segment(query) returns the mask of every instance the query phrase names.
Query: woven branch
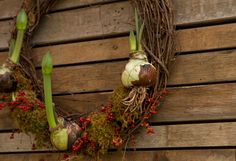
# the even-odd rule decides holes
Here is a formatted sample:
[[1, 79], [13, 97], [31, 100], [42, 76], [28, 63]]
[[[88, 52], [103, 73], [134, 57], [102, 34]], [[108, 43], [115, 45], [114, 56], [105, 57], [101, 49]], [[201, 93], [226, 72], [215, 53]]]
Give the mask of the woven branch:
[[157, 83], [153, 91], [154, 93], [161, 90], [161, 89], [166, 88], [167, 82], [169, 75], [169, 67], [174, 58], [175, 48], [174, 38], [175, 34], [175, 29], [173, 15], [173, 7], [170, 0], [131, 0], [135, 8], [138, 8], [139, 13], [145, 25], [142, 42], [145, 50], [149, 57], [149, 61], [157, 68], [158, 74]]

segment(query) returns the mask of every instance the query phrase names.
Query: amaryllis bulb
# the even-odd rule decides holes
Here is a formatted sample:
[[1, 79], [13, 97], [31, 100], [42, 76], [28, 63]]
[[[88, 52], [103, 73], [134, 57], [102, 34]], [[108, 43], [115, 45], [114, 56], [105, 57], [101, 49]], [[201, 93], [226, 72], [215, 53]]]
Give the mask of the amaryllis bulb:
[[51, 141], [54, 146], [59, 150], [67, 150], [68, 148], [68, 130], [65, 128], [61, 128], [57, 130], [56, 130], [51, 133]]
[[125, 87], [140, 86], [149, 87], [155, 85], [156, 81], [157, 74], [156, 69], [152, 64], [148, 62], [145, 54], [141, 52], [137, 52], [132, 55], [128, 63], [126, 64], [125, 69], [122, 74], [121, 81], [122, 79], [122, 83]]
[[11, 73], [10, 69], [7, 68], [3, 66], [1, 67], [0, 68], [0, 92], [8, 92], [6, 93], [14, 91], [16, 88], [17, 84]]
[[132, 53], [129, 62], [126, 64], [125, 69], [122, 74], [121, 81], [122, 79], [122, 84], [126, 87], [138, 86], [147, 87], [154, 86], [156, 82], [157, 78], [157, 73], [156, 69], [152, 64], [148, 62], [146, 54], [143, 51], [141, 42], [143, 30], [144, 30], [144, 24], [139, 18], [137, 9], [135, 9], [135, 19], [136, 33], [135, 35], [133, 31], [130, 32], [129, 40], [130, 46], [130, 50]]

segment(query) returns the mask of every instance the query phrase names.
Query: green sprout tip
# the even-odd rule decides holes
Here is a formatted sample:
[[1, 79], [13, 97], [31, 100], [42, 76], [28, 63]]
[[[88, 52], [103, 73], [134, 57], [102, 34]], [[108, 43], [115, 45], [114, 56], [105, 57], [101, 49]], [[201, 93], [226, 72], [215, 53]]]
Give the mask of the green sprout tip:
[[11, 54], [10, 60], [11, 59], [13, 63], [18, 63], [20, 55], [21, 50], [24, 37], [25, 32], [27, 27], [28, 18], [26, 12], [22, 9], [19, 13], [16, 20], [17, 36], [14, 46], [14, 48]]

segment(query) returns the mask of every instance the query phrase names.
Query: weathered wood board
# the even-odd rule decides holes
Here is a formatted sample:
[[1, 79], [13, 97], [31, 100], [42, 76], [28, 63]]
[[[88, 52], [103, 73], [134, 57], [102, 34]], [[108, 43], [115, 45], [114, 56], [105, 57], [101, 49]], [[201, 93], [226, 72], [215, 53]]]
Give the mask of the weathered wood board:
[[[39, 44], [45, 44], [60, 43], [68, 41], [76, 41], [85, 39], [89, 39], [97, 37], [101, 38], [105, 36], [126, 33], [132, 28], [132, 17], [133, 13], [129, 2], [118, 2], [115, 3], [104, 5], [87, 8], [71, 10], [67, 11], [50, 14], [44, 18], [43, 22], [41, 23], [39, 31], [35, 35], [34, 43]], [[198, 18], [205, 17], [206, 21], [210, 21], [216, 19], [224, 19], [225, 14], [222, 14], [223, 11], [218, 10], [222, 8], [218, 0], [210, 3], [216, 11], [217, 10], [219, 11], [208, 17], [205, 14], [205, 12], [200, 12], [196, 15], [197, 10], [205, 10], [202, 5], [197, 5], [198, 7], [195, 6], [196, 2], [188, 3], [184, 3], [180, 0], [175, 2], [182, 6], [178, 8], [184, 10], [183, 13], [177, 14], [177, 18], [176, 25], [179, 25], [189, 23], [196, 22], [193, 17], [196, 16], [197, 20]], [[7, 42], [10, 36], [9, 33], [11, 25], [4, 24], [12, 22], [10, 21], [0, 21], [0, 26], [6, 26], [2, 32], [0, 27], [0, 33], [3, 33], [7, 30], [7, 34], [0, 34], [0, 45], [0, 49], [7, 49]], [[230, 17], [236, 18], [233, 15], [235, 9], [233, 0], [227, 2], [224, 0], [223, 4], [226, 4], [224, 10], [228, 10]], [[185, 16], [186, 15], [193, 15], [182, 18], [181, 16]], [[187, 7], [191, 7], [185, 10], [183, 9]], [[185, 7], [181, 5], [186, 5]], [[205, 3], [208, 5], [209, 3]], [[230, 34], [227, 36], [231, 36]]]
[[[106, 155], [101, 159], [104, 161], [120, 161], [122, 157], [123, 159], [124, 157], [124, 161], [174, 161], [235, 161], [235, 150], [233, 149], [229, 149], [225, 150], [190, 150], [184, 151], [186, 150], [158, 151], [138, 151], [132, 152], [130, 151], [125, 153], [121, 152], [112, 152], [107, 155]], [[36, 154], [28, 153], [26, 154], [0, 154], [0, 159], [6, 161], [43, 161], [41, 160], [50, 161], [59, 160], [63, 158], [64, 157], [64, 153], [48, 153], [40, 154], [42, 153]]]
[[[207, 0], [202, 3], [197, 0], [173, 0], [175, 15], [177, 15], [176, 19], [177, 23], [179, 21], [183, 23], [183, 25], [193, 24], [200, 23], [219, 22], [223, 22], [227, 20], [235, 19], [236, 5], [234, 0]], [[86, 6], [90, 6], [96, 4], [100, 4], [118, 1], [120, 0], [69, 0], [63, 1], [65, 0], [59, 0], [57, 4], [53, 7], [52, 11], [72, 9], [74, 8], [78, 8]], [[0, 20], [3, 19], [8, 19], [14, 17], [19, 9], [19, 8], [21, 4], [22, 0], [2, 0], [0, 3], [1, 8], [0, 9]]]
[[[187, 88], [186, 87], [172, 88], [170, 90], [170, 94], [166, 98], [159, 110], [157, 115], [150, 122], [157, 123], [178, 122], [201, 121], [228, 120], [232, 120], [236, 119], [236, 107], [234, 106], [236, 103], [235, 97], [236, 97], [236, 83], [231, 83], [229, 84], [210, 85], [198, 86], [191, 86]], [[79, 113], [90, 112], [98, 108], [107, 103], [111, 94], [110, 92], [104, 92], [102, 93], [80, 94], [60, 96], [55, 96], [54, 99], [55, 103], [59, 105], [63, 109], [67, 112], [72, 114], [75, 113]], [[5, 116], [9, 115], [8, 114], [7, 110], [0, 113], [0, 126], [2, 130], [5, 130], [15, 128], [15, 127], [10, 118]], [[220, 99], [215, 99], [217, 98], [224, 98], [224, 102]]]
[[[173, 125], [153, 126], [155, 133], [153, 134], [147, 134], [145, 130], [143, 130], [138, 134], [136, 136], [136, 145], [128, 145], [128, 149], [134, 149], [144, 148], [148, 149], [159, 148], [188, 148], [195, 147], [193, 148], [214, 147], [226, 147], [235, 146], [236, 142], [235, 138], [236, 132], [235, 125], [236, 127], [236, 122], [229, 123], [215, 123], [193, 124]], [[2, 152], [27, 152], [32, 151], [33, 138], [23, 133], [14, 133], [14, 139], [10, 139], [11, 133], [0, 133], [0, 143], [1, 141], [0, 150]], [[44, 148], [42, 149], [38, 149], [34, 150], [35, 152], [40, 151], [56, 151], [52, 148]]]

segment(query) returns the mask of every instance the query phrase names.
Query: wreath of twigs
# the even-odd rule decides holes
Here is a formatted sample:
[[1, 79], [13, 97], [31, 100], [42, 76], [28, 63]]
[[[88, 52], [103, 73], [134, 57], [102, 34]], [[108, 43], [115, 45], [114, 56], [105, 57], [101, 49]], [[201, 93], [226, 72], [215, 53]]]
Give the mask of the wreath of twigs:
[[[22, 132], [35, 134], [37, 146], [51, 146], [51, 142], [55, 146], [60, 150], [71, 150], [75, 156], [63, 159], [66, 160], [72, 160], [78, 154], [85, 154], [98, 158], [99, 154], [103, 154], [107, 152], [110, 147], [126, 148], [127, 142], [131, 140], [139, 127], [145, 127], [148, 133], [153, 133], [153, 128], [147, 123], [151, 116], [157, 113], [157, 109], [160, 105], [160, 103], [167, 92], [166, 88], [169, 75], [169, 68], [174, 58], [174, 44], [175, 28], [173, 22], [173, 8], [170, 0], [131, 0], [132, 5], [138, 10], [139, 16], [144, 25], [142, 41], [142, 50], [130, 53], [130, 60], [137, 59], [143, 52], [147, 54], [147, 58], [150, 63], [146, 62], [145, 66], [155, 66], [155, 83], [151, 86], [134, 85], [128, 88], [123, 86], [115, 89], [109, 102], [99, 110], [86, 114], [78, 114], [69, 116], [57, 107], [56, 109], [58, 117], [57, 120], [57, 126], [53, 128], [49, 128], [46, 118], [46, 113], [44, 102], [44, 94], [41, 81], [37, 78], [35, 68], [32, 62], [32, 36], [39, 23], [42, 16], [52, 7], [56, 0], [25, 0], [21, 8], [25, 10], [28, 16], [28, 24], [21, 51], [21, 58], [19, 63], [13, 63], [10, 58], [3, 64], [2, 68], [8, 68], [7, 72], [0, 75], [0, 92], [5, 94], [1, 96], [0, 103], [0, 108], [10, 107], [12, 117]], [[59, 130], [65, 130], [67, 139], [66, 148], [63, 143], [64, 138], [60, 136], [63, 133]], [[17, 39], [17, 30], [15, 26], [12, 31], [11, 40]], [[9, 46], [11, 54], [12, 40]]]

